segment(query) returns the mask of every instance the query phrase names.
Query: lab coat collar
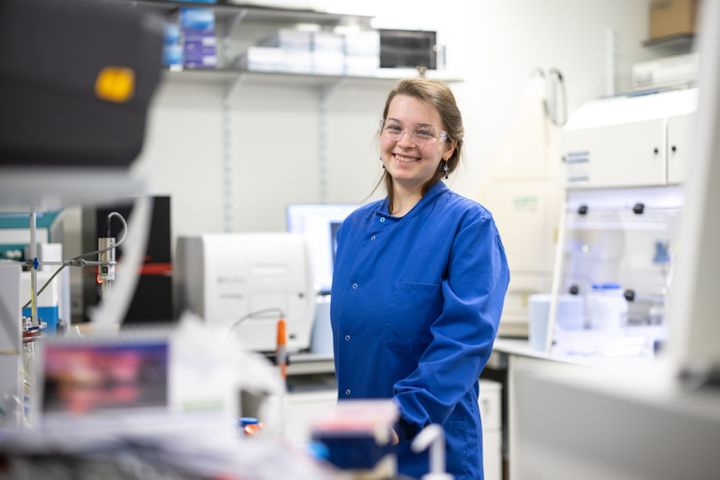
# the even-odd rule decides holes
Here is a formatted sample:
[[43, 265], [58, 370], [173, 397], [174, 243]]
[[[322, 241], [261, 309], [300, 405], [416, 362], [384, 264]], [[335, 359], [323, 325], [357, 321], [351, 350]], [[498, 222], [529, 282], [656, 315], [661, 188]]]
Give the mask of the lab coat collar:
[[414, 217], [426, 209], [426, 206], [430, 204], [440, 195], [449, 190], [443, 181], [440, 180], [432, 186], [420, 200], [407, 214], [402, 217], [395, 217], [390, 215], [388, 211], [388, 199], [387, 197], [380, 203], [378, 208], [375, 213], [376, 215], [385, 217], [389, 220], [398, 221]]

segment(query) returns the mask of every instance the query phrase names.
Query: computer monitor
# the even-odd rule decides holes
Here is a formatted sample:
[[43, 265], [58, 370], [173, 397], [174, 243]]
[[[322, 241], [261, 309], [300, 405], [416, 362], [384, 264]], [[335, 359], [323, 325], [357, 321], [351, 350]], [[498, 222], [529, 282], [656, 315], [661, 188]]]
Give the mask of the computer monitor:
[[347, 204], [292, 204], [286, 208], [288, 232], [301, 234], [305, 236], [307, 240], [316, 291], [322, 294], [330, 293], [335, 255], [337, 247], [336, 240], [337, 231], [344, 220], [359, 205]]

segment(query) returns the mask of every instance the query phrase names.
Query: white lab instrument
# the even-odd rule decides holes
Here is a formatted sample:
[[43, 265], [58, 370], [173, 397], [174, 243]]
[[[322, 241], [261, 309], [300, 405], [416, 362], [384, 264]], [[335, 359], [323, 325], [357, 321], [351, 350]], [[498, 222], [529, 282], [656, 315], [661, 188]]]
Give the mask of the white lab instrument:
[[175, 278], [177, 307], [182, 311], [187, 309], [197, 314], [210, 324], [233, 332], [250, 349], [261, 351], [275, 350], [277, 319], [283, 315], [287, 323], [288, 352], [298, 351], [309, 347], [315, 309], [315, 297], [305, 240], [302, 236], [285, 233], [248, 233], [244, 234], [208, 234], [197, 236], [179, 237], [176, 252]]
[[648, 95], [625, 96], [598, 100], [586, 103], [573, 113], [559, 138], [560, 152], [566, 165], [566, 188], [595, 188], [656, 186], [682, 183], [685, 177], [690, 155], [693, 122], [697, 105], [698, 89], [686, 89]]
[[21, 423], [23, 407], [22, 368], [23, 363], [22, 350], [22, 327], [20, 313], [20, 287], [21, 267], [19, 263], [11, 262], [0, 262], [0, 427], [17, 426]]
[[699, 61], [699, 54], [696, 52], [686, 54], [660, 58], [638, 63], [632, 66], [632, 88], [635, 90], [641, 90], [659, 88], [694, 86], [697, 82]]

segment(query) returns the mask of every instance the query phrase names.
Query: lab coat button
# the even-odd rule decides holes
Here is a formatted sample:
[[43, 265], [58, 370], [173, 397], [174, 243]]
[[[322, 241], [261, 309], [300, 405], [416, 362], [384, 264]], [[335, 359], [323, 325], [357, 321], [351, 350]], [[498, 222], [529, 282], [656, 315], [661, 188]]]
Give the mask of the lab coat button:
[[370, 238], [371, 240], [375, 240], [376, 238], [375, 234], [374, 236], [373, 234]]
[[385, 217], [381, 217], [380, 220], [381, 223], [385, 222], [386, 218], [385, 220]]
[[346, 341], [350, 341], [351, 337], [350, 335], [345, 335], [345, 339]]
[[353, 283], [352, 286], [353, 289], [357, 289], [358, 288], [358, 284], [357, 283]]
[[345, 395], [348, 396], [350, 396], [351, 392], [351, 390], [350, 389], [346, 389], [345, 391]]

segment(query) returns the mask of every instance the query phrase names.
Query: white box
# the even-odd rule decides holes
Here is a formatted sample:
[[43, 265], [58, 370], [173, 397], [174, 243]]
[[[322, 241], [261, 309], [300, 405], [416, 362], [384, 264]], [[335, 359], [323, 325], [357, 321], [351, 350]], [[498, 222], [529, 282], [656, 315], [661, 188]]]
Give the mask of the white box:
[[374, 74], [380, 67], [380, 60], [379, 55], [347, 55], [345, 58], [345, 74], [365, 75]]
[[312, 46], [313, 50], [329, 50], [343, 52], [345, 47], [345, 36], [340, 34], [331, 32], [324, 32], [313, 32], [312, 39]]
[[379, 58], [380, 48], [380, 36], [378, 31], [370, 30], [358, 32], [347, 33], [345, 37], [345, 50], [348, 55], [358, 55], [360, 56], [375, 55]]
[[268, 47], [252, 46], [247, 49], [245, 53], [241, 55], [238, 61], [238, 66], [241, 68], [254, 71], [269, 71], [273, 72], [285, 70], [287, 63], [285, 50], [275, 47]]
[[313, 59], [311, 50], [300, 50], [288, 49], [277, 47], [255, 46], [251, 46], [238, 58], [238, 66], [243, 69], [254, 71], [309, 73], [312, 71]]
[[329, 50], [314, 50], [312, 53], [312, 72], [318, 74], [342, 75], [344, 73], [345, 63], [345, 55], [341, 50], [337, 51]]
[[276, 47], [288, 50], [301, 50], [310, 51], [312, 46], [312, 36], [313, 32], [303, 30], [289, 29], [281, 29], [270, 36], [262, 39], [258, 42], [258, 46]]

